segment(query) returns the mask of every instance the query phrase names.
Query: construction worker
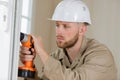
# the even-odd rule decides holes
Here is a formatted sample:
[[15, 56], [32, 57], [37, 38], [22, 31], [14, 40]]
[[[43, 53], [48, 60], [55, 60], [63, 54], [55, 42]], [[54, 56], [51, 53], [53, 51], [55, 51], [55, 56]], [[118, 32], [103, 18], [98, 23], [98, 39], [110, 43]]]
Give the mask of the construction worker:
[[51, 20], [56, 22], [56, 41], [58, 48], [56, 51], [49, 55], [44, 48], [40, 37], [33, 36], [34, 44], [34, 49], [32, 50], [34, 54], [34, 55], [29, 55], [30, 53], [29, 49], [25, 47], [21, 46], [21, 51], [20, 49], [21, 55], [20, 53], [20, 58], [22, 62], [32, 60], [35, 58], [35, 53], [36, 54], [40, 57], [42, 63], [41, 66], [42, 66], [41, 71], [37, 71], [40, 73], [40, 76], [35, 76], [37, 77], [33, 80], [117, 80], [117, 76], [115, 63], [111, 52], [110, 51], [105, 45], [93, 39], [88, 39], [90, 38], [85, 37], [85, 33], [91, 22], [89, 11], [86, 5], [80, 0], [62, 0], [57, 6], [55, 10]]

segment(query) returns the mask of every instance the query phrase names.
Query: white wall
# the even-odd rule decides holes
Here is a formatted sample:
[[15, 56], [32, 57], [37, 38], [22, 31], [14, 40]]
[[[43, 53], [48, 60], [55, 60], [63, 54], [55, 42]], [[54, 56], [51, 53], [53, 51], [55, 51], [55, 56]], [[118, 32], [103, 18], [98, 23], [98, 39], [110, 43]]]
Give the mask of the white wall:
[[[0, 3], [0, 54], [1, 52], [0, 61], [0, 65], [1, 63], [0, 70], [0, 79], [1, 79], [7, 80], [8, 79], [8, 75], [9, 67], [8, 69], [9, 63], [9, 57], [10, 53], [9, 55], [10, 50], [9, 45], [10, 47], [10, 32], [9, 34], [7, 28], [8, 28], [7, 24], [7, 20], [4, 20], [4, 16], [3, 18], [4, 14], [7, 18], [8, 14], [7, 11], [8, 13], [8, 7], [3, 5], [1, 1], [0, 0], [1, 5]], [[4, 65], [3, 63], [4, 60]], [[6, 3], [8, 3], [7, 1]], [[7, 33], [6, 31], [7, 29]], [[7, 45], [9, 46], [6, 46]]]

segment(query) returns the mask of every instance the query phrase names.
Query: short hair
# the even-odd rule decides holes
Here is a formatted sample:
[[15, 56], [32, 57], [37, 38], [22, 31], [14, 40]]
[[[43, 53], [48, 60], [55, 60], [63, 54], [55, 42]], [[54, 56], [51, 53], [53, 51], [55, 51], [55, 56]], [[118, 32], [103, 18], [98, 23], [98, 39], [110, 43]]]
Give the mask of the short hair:
[[82, 22], [86, 25], [84, 26], [89, 26], [90, 24], [86, 22]]

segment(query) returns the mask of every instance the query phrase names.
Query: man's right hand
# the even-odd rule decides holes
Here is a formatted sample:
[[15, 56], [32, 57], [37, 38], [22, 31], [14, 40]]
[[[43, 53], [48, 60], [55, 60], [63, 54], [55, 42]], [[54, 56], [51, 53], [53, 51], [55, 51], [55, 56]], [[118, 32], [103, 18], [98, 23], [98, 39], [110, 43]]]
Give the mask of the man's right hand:
[[[20, 59], [23, 64], [24, 64], [25, 61], [30, 61], [34, 60], [34, 59], [36, 55], [34, 50], [33, 47], [31, 52], [29, 49], [29, 48], [22, 46], [20, 48]], [[32, 56], [31, 54], [32, 51]]]

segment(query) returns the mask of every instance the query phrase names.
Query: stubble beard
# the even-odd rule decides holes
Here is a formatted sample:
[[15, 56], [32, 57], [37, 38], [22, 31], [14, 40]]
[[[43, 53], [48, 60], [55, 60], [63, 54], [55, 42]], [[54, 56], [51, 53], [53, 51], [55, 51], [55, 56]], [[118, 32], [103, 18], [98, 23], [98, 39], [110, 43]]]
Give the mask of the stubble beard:
[[61, 48], [71, 48], [72, 47], [77, 43], [79, 34], [77, 32], [76, 34], [71, 40], [64, 42], [60, 41], [56, 41], [58, 47]]

